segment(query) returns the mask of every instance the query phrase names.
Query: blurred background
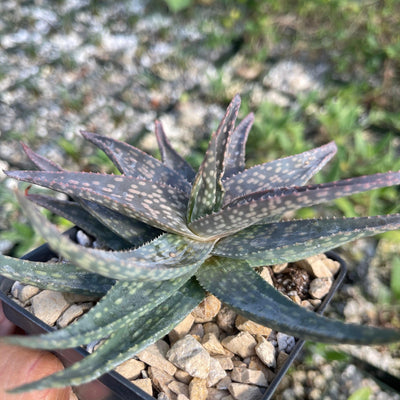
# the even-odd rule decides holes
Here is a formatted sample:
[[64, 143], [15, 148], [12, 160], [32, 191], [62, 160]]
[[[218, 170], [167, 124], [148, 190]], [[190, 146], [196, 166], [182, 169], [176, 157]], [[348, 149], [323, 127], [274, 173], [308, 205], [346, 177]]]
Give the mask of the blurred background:
[[[318, 0], [301, 2], [285, 0], [222, 0], [121, 0], [117, 2], [86, 0], [41, 0], [31, 1], [1, 0], [0, 5], [0, 170], [30, 168], [19, 143], [23, 141], [39, 153], [72, 170], [112, 171], [105, 155], [85, 142], [78, 132], [82, 129], [92, 131], [126, 141], [158, 156], [153, 132], [155, 119], [161, 119], [172, 143], [195, 167], [199, 165], [210, 134], [216, 127], [230, 99], [238, 92], [242, 97], [241, 118], [251, 111], [255, 112], [255, 121], [247, 146], [247, 162], [249, 166], [287, 155], [296, 154], [335, 139], [339, 149], [337, 156], [313, 181], [317, 182], [400, 169], [400, 1]], [[349, 273], [344, 286], [329, 310], [329, 315], [355, 322], [400, 327], [400, 232], [392, 232], [371, 239], [361, 240], [339, 250], [349, 264]], [[362, 349], [309, 343], [281, 385], [275, 399], [400, 399], [399, 394], [379, 385], [356, 367], [346, 355], [351, 352], [398, 376], [400, 372], [400, 345]], [[25, 221], [11, 190], [16, 185], [0, 172], [0, 252], [18, 257], [42, 242]], [[399, 188], [385, 188], [335, 201], [329, 208], [302, 209], [296, 217], [373, 215], [400, 212]], [[63, 229], [69, 226], [64, 219], [48, 216]]]

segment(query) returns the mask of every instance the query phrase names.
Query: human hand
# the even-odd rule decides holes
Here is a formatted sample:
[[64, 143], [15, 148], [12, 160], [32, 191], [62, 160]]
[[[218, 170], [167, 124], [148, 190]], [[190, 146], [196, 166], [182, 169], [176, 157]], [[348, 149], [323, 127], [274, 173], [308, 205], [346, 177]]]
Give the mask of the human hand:
[[[51, 374], [63, 368], [61, 361], [51, 353], [47, 351], [31, 349], [0, 343], [0, 400], [67, 400], [70, 398], [71, 388], [53, 389], [47, 389], [20, 394], [13, 394], [7, 393], [7, 390], [23, 384], [34, 381]], [[1, 302], [0, 303], [0, 337], [14, 333], [17, 328], [5, 317]]]

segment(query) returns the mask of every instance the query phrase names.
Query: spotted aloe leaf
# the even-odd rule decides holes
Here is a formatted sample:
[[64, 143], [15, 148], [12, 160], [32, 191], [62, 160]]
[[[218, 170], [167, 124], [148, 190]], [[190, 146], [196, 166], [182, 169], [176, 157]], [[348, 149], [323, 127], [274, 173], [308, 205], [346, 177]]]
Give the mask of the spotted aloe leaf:
[[209, 291], [242, 315], [254, 321], [290, 335], [299, 336], [307, 340], [321, 341], [328, 343], [375, 344], [400, 341], [400, 332], [392, 329], [383, 329], [344, 323], [321, 316], [298, 305], [280, 293], [269, 284], [243, 260], [235, 260], [219, 257], [212, 257], [205, 262], [197, 274], [197, 278], [205, 290]]
[[389, 172], [387, 173], [377, 174], [322, 184], [299, 187], [274, 189], [251, 194], [243, 197], [236, 200], [220, 211], [196, 220], [189, 224], [189, 228], [198, 235], [209, 237], [220, 237], [235, 233], [256, 223], [266, 218], [284, 214], [286, 212], [313, 205], [333, 200], [341, 197], [373, 189], [400, 184], [400, 172]]
[[104, 151], [107, 155], [124, 175], [141, 178], [154, 183], [161, 183], [178, 188], [181, 192], [190, 193], [190, 186], [189, 182], [182, 178], [179, 174], [148, 154], [128, 144], [111, 138], [88, 132], [81, 132], [83, 136]]
[[[94, 202], [80, 198], [78, 195], [71, 196], [76, 202], [74, 205], [70, 203], [73, 210], [69, 210], [69, 207], [62, 207], [61, 203], [55, 210], [55, 199], [51, 202], [42, 200], [41, 205], [71, 221], [99, 240], [103, 240], [112, 249], [116, 250], [134, 246], [138, 246], [152, 239], [162, 232], [137, 220], [125, 218], [126, 216]], [[38, 169], [45, 171], [64, 171], [61, 167], [49, 160], [39, 155], [22, 143], [24, 150], [30, 159]], [[76, 219], [78, 213], [81, 214], [78, 222]], [[33, 201], [38, 202], [38, 198], [31, 198]], [[66, 214], [71, 214], [72, 219]], [[118, 235], [117, 239], [114, 234]]]
[[242, 197], [249, 194], [275, 188], [279, 188], [305, 185], [312, 176], [314, 175], [335, 155], [337, 148], [333, 141], [323, 146], [292, 156], [276, 160], [252, 167], [232, 177], [224, 182], [224, 186], [226, 190], [226, 195], [224, 199], [225, 206], [238, 197]]
[[196, 174], [192, 167], [174, 150], [167, 138], [162, 125], [160, 121], [155, 121], [155, 132], [162, 160], [165, 165], [176, 172], [180, 174], [183, 178], [189, 182], [193, 182]]
[[39, 185], [74, 196], [95, 202], [134, 219], [138, 219], [155, 227], [168, 231], [196, 237], [187, 227], [185, 221], [185, 215], [187, 199], [186, 194], [172, 187], [157, 183], [153, 183], [140, 178], [79, 172], [8, 171], [7, 175], [13, 178]]
[[187, 275], [170, 280], [157, 282], [149, 281], [139, 281], [134, 283], [127, 281], [118, 281], [96, 305], [77, 321], [63, 329], [36, 336], [19, 336], [15, 335], [4, 339], [8, 343], [27, 347], [44, 349], [48, 350], [70, 348], [90, 343], [108, 336], [117, 329], [124, 329], [139, 318], [152, 310], [171, 296], [189, 280]]
[[341, 219], [331, 218], [320, 220], [298, 220], [251, 226], [231, 236], [221, 239], [213, 250], [213, 254], [232, 258], [245, 260], [253, 267], [294, 261], [322, 253], [362, 237], [371, 236], [388, 231], [400, 229], [400, 214], [394, 214], [372, 217], [350, 218]]
[[105, 342], [94, 352], [71, 367], [35, 382], [26, 384], [10, 391], [13, 393], [21, 393], [25, 391], [70, 385], [76, 386], [92, 380], [111, 370], [121, 363], [128, 359], [165, 335], [201, 302], [205, 293], [193, 278], [167, 300], [153, 309], [151, 318], [145, 315], [135, 321], [132, 325], [122, 329], [115, 330]]
[[81, 228], [88, 234], [93, 236], [100, 244], [108, 247], [114, 250], [120, 250], [124, 248], [133, 247], [130, 243], [106, 228], [99, 220], [94, 217], [77, 203], [73, 201], [63, 200], [48, 196], [36, 194], [28, 194], [27, 198], [31, 201], [70, 221]]
[[25, 284], [33, 285], [42, 289], [46, 289], [58, 291], [101, 296], [109, 290], [115, 281], [97, 274], [90, 273], [81, 269], [70, 263], [59, 262], [55, 263], [49, 262], [44, 263], [40, 262], [17, 259], [0, 254], [0, 275], [19, 281]]
[[17, 192], [17, 196], [24, 211], [35, 229], [46, 239], [53, 250], [85, 270], [115, 279], [128, 280], [168, 280], [189, 273], [193, 273], [209, 254], [213, 246], [213, 242], [199, 242], [186, 237], [169, 234], [164, 234], [146, 245], [133, 250], [115, 252], [82, 247], [71, 241], [68, 237], [64, 236], [42, 215], [35, 208], [25, 197]]
[[245, 168], [245, 147], [247, 140], [249, 132], [253, 124], [254, 120], [254, 114], [250, 113], [245, 117], [235, 129], [232, 134], [228, 141], [225, 157], [225, 166], [223, 175], [222, 179], [225, 180], [238, 173], [243, 171]]
[[224, 192], [222, 181], [225, 165], [225, 155], [231, 133], [232, 134], [240, 105], [240, 97], [236, 95], [228, 107], [224, 117], [217, 130], [212, 136], [206, 154], [193, 183], [192, 190], [189, 202], [187, 217], [188, 221], [192, 221], [219, 209], [222, 204]]

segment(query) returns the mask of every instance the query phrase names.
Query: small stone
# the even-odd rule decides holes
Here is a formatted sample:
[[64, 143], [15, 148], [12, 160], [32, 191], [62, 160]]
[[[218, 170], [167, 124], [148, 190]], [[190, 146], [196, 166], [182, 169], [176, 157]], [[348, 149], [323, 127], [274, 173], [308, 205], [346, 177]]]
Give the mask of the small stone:
[[171, 391], [177, 395], [180, 394], [182, 394], [185, 395], [188, 399], [189, 395], [189, 388], [188, 384], [176, 381], [173, 381], [169, 383], [168, 387]]
[[190, 400], [189, 397], [186, 396], [180, 393], [177, 395], [177, 400]]
[[207, 380], [196, 377], [194, 377], [190, 383], [189, 386], [190, 400], [206, 400], [208, 393], [207, 387], [206, 385], [206, 381]]
[[268, 382], [272, 381], [274, 376], [272, 370], [268, 367], [260, 360], [258, 356], [252, 356], [248, 365], [248, 368], [252, 370], [257, 370], [262, 372], [266, 378]]
[[167, 360], [166, 355], [169, 348], [168, 344], [161, 340], [160, 340], [155, 343], [149, 346], [141, 352], [137, 354], [137, 358], [150, 366], [154, 366], [166, 372], [173, 377], [177, 369], [171, 362]]
[[277, 366], [277, 370], [279, 371], [288, 358], [289, 356], [288, 354], [282, 351], [281, 350], [278, 354], [276, 361]]
[[229, 386], [232, 382], [231, 378], [228, 375], [222, 379], [218, 382], [216, 387], [221, 390], [227, 390]]
[[311, 303], [311, 302], [307, 300], [304, 300], [301, 302], [301, 306], [311, 311], [315, 310], [314, 309], [314, 307]]
[[157, 395], [157, 400], [171, 400], [167, 395], [167, 394], [163, 392], [159, 392], [158, 397]]
[[329, 278], [317, 278], [313, 280], [312, 280], [310, 284], [309, 290], [309, 294], [316, 299], [322, 299], [329, 291], [332, 285], [332, 280]]
[[192, 314], [191, 313], [187, 315], [187, 317], [171, 330], [168, 336], [171, 344], [173, 344], [178, 340], [182, 338], [188, 334], [191, 329], [194, 322], [194, 318]]
[[146, 378], [142, 379], [137, 379], [131, 382], [134, 384], [151, 396], [153, 396], [152, 382], [150, 378]]
[[178, 381], [183, 382], [181, 383], [189, 384], [193, 377], [185, 371], [182, 370], [178, 368], [174, 376]]
[[40, 289], [34, 286], [21, 284], [20, 282], [16, 281], [13, 285], [11, 289], [11, 293], [12, 295], [23, 303], [25, 303], [31, 298], [38, 293], [39, 293]]
[[193, 315], [196, 323], [203, 323], [211, 321], [218, 313], [221, 308], [221, 303], [219, 299], [212, 295], [208, 295], [192, 312], [192, 316]]
[[83, 303], [79, 304], [72, 304], [69, 308], [68, 307], [57, 321], [57, 325], [58, 327], [63, 328], [67, 326], [73, 322], [74, 320], [82, 315], [87, 311], [93, 306], [93, 303]]
[[69, 304], [64, 298], [62, 293], [48, 290], [44, 290], [32, 298], [32, 304], [31, 309], [33, 314], [44, 322], [51, 326], [53, 326], [62, 313], [68, 308]]
[[276, 350], [272, 343], [267, 340], [263, 337], [258, 335], [257, 339], [258, 343], [255, 348], [255, 351], [259, 359], [267, 366], [271, 368], [275, 368], [276, 366], [276, 358], [275, 356]]
[[235, 327], [234, 323], [237, 315], [234, 310], [226, 306], [222, 306], [217, 316], [217, 322], [219, 327], [226, 332], [230, 334], [234, 332], [235, 328]]
[[218, 360], [212, 357], [211, 356], [210, 365], [210, 370], [209, 374], [207, 378], [207, 387], [211, 387], [215, 385], [222, 379], [227, 376], [226, 372], [225, 371], [222, 367]]
[[263, 391], [257, 386], [240, 383], [238, 383], [232, 382], [228, 389], [232, 396], [235, 400], [256, 400], [261, 398], [263, 393]]
[[93, 240], [85, 233], [81, 230], [78, 230], [77, 234], [76, 232], [76, 239], [79, 245], [86, 247], [91, 247], [92, 245]]
[[126, 378], [126, 379], [131, 380], [137, 379], [141, 374], [142, 370], [146, 369], [145, 368], [145, 364], [142, 362], [138, 360], [134, 359], [130, 359], [120, 364], [117, 368], [116, 366], [115, 371]]
[[176, 366], [190, 374], [191, 376], [203, 379], [207, 378], [210, 371], [210, 355], [194, 337], [190, 335], [187, 335], [175, 343], [168, 352], [167, 355], [168, 360]]
[[225, 355], [225, 349], [215, 335], [216, 334], [210, 333], [206, 333], [208, 334], [205, 334], [202, 340], [202, 344], [205, 349], [207, 350], [210, 355]]
[[170, 399], [171, 399], [173, 394], [171, 390], [169, 389], [168, 385], [174, 380], [173, 376], [172, 376], [166, 372], [156, 367], [152, 366], [150, 366], [148, 371], [153, 384], [160, 392], [164, 392], [165, 395]]
[[295, 345], [295, 340], [293, 336], [290, 336], [285, 334], [281, 332], [278, 332], [276, 337], [278, 345], [279, 352], [283, 351], [289, 354]]
[[333, 275], [331, 271], [326, 263], [326, 258], [321, 258], [320, 254], [315, 256], [309, 257], [307, 259], [298, 261], [297, 260], [296, 265], [310, 273], [313, 277], [320, 278], [324, 277], [333, 279]]
[[189, 334], [195, 337], [198, 337], [200, 341], [201, 339], [204, 335], [204, 329], [203, 324], [199, 323], [195, 323], [197, 324], [193, 324], [192, 328], [190, 330]]
[[208, 390], [207, 400], [220, 400], [225, 397], [229, 395], [229, 394], [228, 390], [218, 390], [220, 389], [210, 387]]
[[281, 263], [283, 264], [277, 264], [272, 266], [272, 269], [275, 274], [283, 272], [288, 266], [290, 264], [286, 263]]
[[269, 267], [264, 267], [261, 272], [260, 275], [263, 279], [271, 285], [274, 286], [273, 281]]
[[255, 354], [255, 347], [257, 343], [253, 336], [248, 332], [245, 331], [238, 334], [239, 335], [229, 336], [222, 340], [222, 345], [232, 352], [244, 358], [248, 357]]
[[299, 305], [301, 304], [302, 300], [298, 294], [296, 293], [290, 293], [288, 294], [290, 298], [293, 302], [294, 302]]
[[216, 323], [212, 322], [208, 322], [203, 325], [204, 330], [204, 334], [213, 334], [218, 338], [220, 334], [220, 329]]
[[269, 384], [268, 383], [262, 371], [258, 370], [252, 370], [247, 368], [241, 367], [235, 367], [232, 371], [230, 376], [232, 381], [260, 386], [265, 387]]
[[232, 370], [234, 366], [233, 367], [233, 362], [231, 357], [227, 356], [216, 356], [213, 358], [217, 359], [221, 366], [224, 370]]
[[317, 309], [321, 304], [321, 300], [319, 299], [311, 299], [309, 300], [310, 304], [315, 308], [313, 309]]
[[324, 253], [323, 255], [322, 253], [321, 258], [323, 258], [325, 263], [329, 269], [331, 271], [332, 275], [336, 275], [340, 268], [340, 263], [337, 261], [333, 260], [328, 257], [326, 257]]
[[238, 315], [235, 321], [235, 324], [238, 330], [242, 331], [246, 331], [253, 335], [262, 335], [267, 336], [271, 333], [272, 329], [269, 328], [254, 322], [240, 315]]

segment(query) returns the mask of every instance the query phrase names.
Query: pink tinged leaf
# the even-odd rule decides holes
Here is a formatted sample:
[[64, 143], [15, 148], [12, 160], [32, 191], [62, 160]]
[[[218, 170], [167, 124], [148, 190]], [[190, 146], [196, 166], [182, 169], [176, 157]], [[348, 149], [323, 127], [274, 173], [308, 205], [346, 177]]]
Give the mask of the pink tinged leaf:
[[224, 202], [224, 207], [240, 196], [244, 196], [256, 192], [277, 188], [305, 185], [310, 178], [314, 175], [335, 155], [337, 148], [333, 141], [323, 146], [292, 156], [276, 160], [252, 167], [224, 181], [224, 187], [226, 191]]
[[192, 188], [188, 208], [188, 221], [192, 221], [203, 216], [211, 213], [221, 207], [224, 193], [224, 189], [221, 181], [223, 175], [225, 164], [224, 159], [229, 136], [232, 134], [240, 105], [240, 96], [236, 95], [228, 107], [224, 117], [217, 130], [212, 136], [204, 159], [195, 178]]
[[253, 267], [294, 261], [325, 252], [349, 242], [364, 237], [371, 236], [388, 231], [400, 229], [400, 214], [355, 218], [346, 218], [340, 219], [332, 218], [320, 220], [315, 219], [287, 221], [261, 225], [254, 225], [231, 236], [221, 239], [214, 248], [213, 254], [232, 258], [245, 260]]
[[83, 269], [112, 279], [129, 280], [166, 280], [194, 272], [198, 267], [208, 256], [214, 244], [210, 242], [205, 243], [192, 240], [184, 237], [171, 234], [164, 234], [148, 244], [133, 250], [117, 252], [100, 250], [83, 247], [75, 243], [66, 236], [62, 235], [23, 195], [17, 192], [18, 199], [25, 213], [34, 227], [45, 239], [53, 250]]
[[59, 165], [43, 157], [36, 153], [26, 145], [25, 144], [21, 142], [24, 151], [28, 157], [39, 170], [50, 171], [61, 171], [62, 169]]
[[204, 217], [190, 223], [189, 228], [198, 235], [211, 239], [225, 236], [232, 234], [257, 223], [265, 218], [283, 214], [287, 212], [337, 199], [338, 198], [378, 188], [396, 185], [400, 184], [400, 172], [389, 172], [354, 178], [323, 184], [299, 187], [275, 189], [251, 194], [237, 199], [226, 207], [218, 212]]
[[158, 160], [138, 149], [126, 143], [93, 133], [85, 132], [81, 132], [84, 137], [105, 152], [107, 155], [124, 175], [141, 178], [154, 183], [161, 183], [175, 187], [186, 193], [190, 193], [191, 188], [189, 182], [184, 179], [177, 173]]
[[[254, 120], [254, 115], [255, 114], [251, 113], [245, 117], [235, 129], [228, 141], [228, 145], [226, 150], [225, 161], [225, 165], [223, 177], [224, 181], [229, 178], [245, 169], [245, 147], [247, 140], [249, 132], [253, 124]], [[225, 188], [225, 182], [224, 185]]]
[[155, 183], [134, 177], [78, 172], [8, 171], [7, 175], [13, 178], [42, 186], [87, 200], [92, 201], [116, 211], [131, 218], [138, 219], [147, 224], [167, 231], [176, 232], [193, 237], [196, 236], [186, 227], [185, 215], [187, 198], [186, 194], [175, 188], [159, 183]]
[[155, 121], [155, 132], [162, 160], [164, 164], [172, 170], [181, 175], [186, 180], [189, 182], [192, 182], [195, 176], [195, 172], [193, 169], [172, 147], [166, 136], [165, 132], [162, 125], [160, 121]]

